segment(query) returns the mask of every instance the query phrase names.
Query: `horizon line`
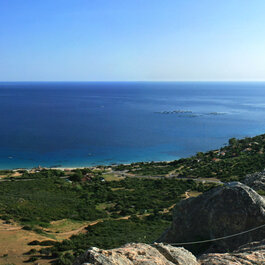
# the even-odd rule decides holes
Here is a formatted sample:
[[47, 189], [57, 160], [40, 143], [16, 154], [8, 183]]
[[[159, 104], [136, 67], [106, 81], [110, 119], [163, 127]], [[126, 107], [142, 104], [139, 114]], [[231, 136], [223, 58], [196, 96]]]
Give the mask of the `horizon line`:
[[21, 83], [26, 82], [24, 83], [43, 82], [41, 83], [50, 82], [70, 82], [68, 83], [75, 82], [81, 82], [85, 83], [85, 82], [101, 83], [106, 82], [104, 83], [111, 82], [121, 82], [119, 83], [126, 82], [130, 83], [145, 82], [158, 82], [156, 83], [163, 82], [173, 83], [176, 82], [191, 82], [189, 83], [196, 82], [221, 82], [265, 82], [265, 80], [89, 80], [83, 81], [79, 80], [45, 80], [47, 81], [40, 80], [36, 80], [12, 81], [1, 81], [0, 79], [0, 83]]

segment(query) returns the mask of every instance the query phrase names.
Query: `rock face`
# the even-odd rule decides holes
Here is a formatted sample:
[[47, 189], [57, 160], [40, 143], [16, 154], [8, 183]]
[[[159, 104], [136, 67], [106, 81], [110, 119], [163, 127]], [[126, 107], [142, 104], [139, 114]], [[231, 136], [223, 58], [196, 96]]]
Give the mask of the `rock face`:
[[250, 174], [246, 176], [243, 182], [245, 184], [253, 189], [258, 191], [259, 190], [264, 190], [265, 192], [265, 169], [264, 171], [255, 173], [254, 174]]
[[195, 256], [183, 248], [173, 247], [169, 245], [160, 244], [156, 244], [152, 246], [145, 244], [137, 243], [139, 244], [128, 244], [120, 248], [109, 250], [101, 250], [97, 248], [92, 248], [89, 250], [74, 263], [74, 265], [171, 265], [175, 264], [180, 265], [238, 265], [242, 264], [249, 265], [258, 265], [265, 264], [265, 240], [262, 241], [250, 243], [241, 247], [235, 251], [230, 253], [216, 253], [204, 254], [196, 260]]
[[[196, 241], [211, 239], [230, 235], [251, 229], [258, 226], [265, 224], [265, 200], [253, 190], [247, 186], [238, 182], [234, 182], [211, 190], [197, 197], [181, 201], [175, 208], [173, 214], [173, 221], [171, 226], [156, 242], [174, 243]], [[216, 251], [221, 252], [232, 251], [249, 242], [261, 240], [265, 238], [265, 228], [263, 228], [252, 232], [228, 239], [213, 242], [206, 247], [212, 252]], [[186, 248], [194, 251], [194, 248], [187, 244]], [[197, 253], [204, 251], [206, 249], [201, 249]]]
[[245, 245], [241, 247], [237, 250], [231, 253], [227, 253], [219, 254], [220, 253], [205, 254], [200, 257], [198, 261], [201, 265], [235, 265], [244, 264], [248, 265], [253, 264], [265, 264], [265, 240], [264, 240], [260, 242], [255, 242]]
[[146, 244], [139, 243], [137, 244], [128, 244], [123, 247], [110, 250], [101, 250], [97, 248], [92, 248], [87, 251], [84, 255], [80, 257], [75, 261], [74, 265], [87, 265], [91, 264], [96, 265], [171, 265], [175, 264], [180, 265], [198, 265], [196, 258], [193, 254], [183, 248], [178, 248], [167, 245], [161, 244], [155, 244], [151, 246]]

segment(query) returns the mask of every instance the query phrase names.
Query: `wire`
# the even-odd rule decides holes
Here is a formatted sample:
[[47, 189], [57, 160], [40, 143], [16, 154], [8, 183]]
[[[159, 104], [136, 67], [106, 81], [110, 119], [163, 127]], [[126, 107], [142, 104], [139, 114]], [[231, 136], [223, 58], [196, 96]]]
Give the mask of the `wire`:
[[[217, 238], [213, 239], [204, 240], [200, 241], [188, 242], [176, 243], [160, 242], [158, 243], [165, 243], [169, 244], [173, 246], [184, 245], [199, 244], [204, 243], [216, 241], [230, 238], [234, 237], [251, 232], [259, 229], [263, 227], [265, 227], [265, 224], [262, 225], [245, 231], [230, 235]], [[156, 244], [151, 244], [154, 245]]]

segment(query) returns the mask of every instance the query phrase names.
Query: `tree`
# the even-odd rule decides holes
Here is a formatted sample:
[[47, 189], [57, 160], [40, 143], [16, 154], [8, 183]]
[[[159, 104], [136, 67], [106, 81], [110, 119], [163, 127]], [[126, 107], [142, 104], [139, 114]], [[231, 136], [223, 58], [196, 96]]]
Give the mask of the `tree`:
[[229, 141], [229, 145], [232, 146], [236, 145], [237, 143], [237, 139], [235, 138], [230, 138]]
[[70, 177], [69, 179], [74, 182], [80, 182], [83, 176], [81, 172], [77, 172], [71, 176]]

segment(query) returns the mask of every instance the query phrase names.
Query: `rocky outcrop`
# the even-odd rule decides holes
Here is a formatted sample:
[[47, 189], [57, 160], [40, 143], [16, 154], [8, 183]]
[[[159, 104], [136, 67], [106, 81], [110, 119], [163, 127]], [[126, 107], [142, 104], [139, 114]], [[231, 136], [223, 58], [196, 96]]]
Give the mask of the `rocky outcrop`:
[[248, 265], [252, 264], [255, 265], [260, 264], [265, 264], [265, 240], [262, 240], [264, 241], [250, 243], [241, 247], [237, 250], [231, 253], [222, 253], [224, 254], [217, 253], [205, 254], [201, 256], [198, 260], [198, 262], [202, 265], [236, 265], [243, 264]]
[[252, 174], [247, 175], [243, 181], [243, 183], [255, 190], [258, 191], [262, 190], [265, 191], [265, 170], [261, 172], [259, 172]]
[[151, 246], [146, 244], [139, 243], [137, 244], [128, 244], [123, 247], [110, 250], [101, 250], [97, 248], [92, 248], [87, 251], [83, 256], [79, 257], [73, 265], [87, 265], [91, 264], [96, 265], [171, 265], [175, 264], [180, 265], [198, 265], [196, 258], [192, 253], [183, 248], [178, 248], [167, 245], [161, 244], [155, 244]]
[[109, 250], [101, 250], [97, 248], [92, 248], [89, 250], [74, 263], [74, 265], [171, 265], [175, 264], [180, 265], [245, 265], [258, 265], [265, 264], [265, 240], [262, 241], [250, 243], [241, 247], [235, 251], [230, 253], [216, 253], [204, 254], [196, 260], [195, 256], [190, 252], [183, 248], [173, 247], [169, 245], [159, 244], [150, 245], [138, 243], [139, 244], [128, 244], [120, 248]]
[[[159, 238], [158, 242], [174, 243], [183, 242], [197, 241], [217, 238], [245, 231], [264, 224], [265, 222], [265, 200], [252, 189], [245, 185], [238, 182], [233, 182], [211, 190], [197, 197], [181, 201], [174, 209], [173, 216], [173, 221], [171, 227]], [[203, 249], [201, 244], [199, 247], [202, 249], [196, 249], [197, 253], [202, 252], [210, 248], [211, 253], [215, 251], [220, 252], [232, 251], [249, 242], [261, 240], [265, 238], [265, 229], [263, 228], [249, 233], [237, 236], [229, 239], [212, 242]], [[187, 245], [187, 249], [194, 251], [194, 246], [197, 247], [198, 245]]]

